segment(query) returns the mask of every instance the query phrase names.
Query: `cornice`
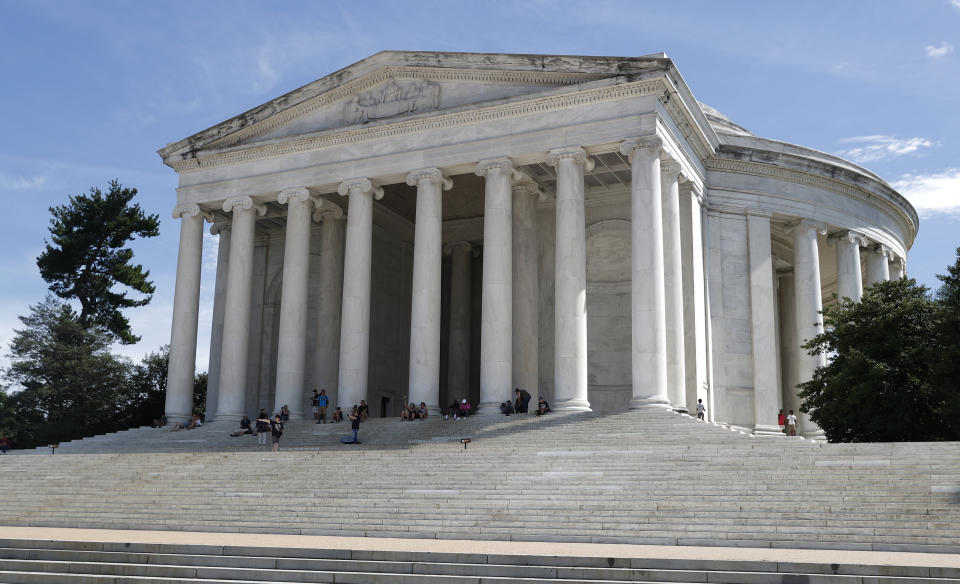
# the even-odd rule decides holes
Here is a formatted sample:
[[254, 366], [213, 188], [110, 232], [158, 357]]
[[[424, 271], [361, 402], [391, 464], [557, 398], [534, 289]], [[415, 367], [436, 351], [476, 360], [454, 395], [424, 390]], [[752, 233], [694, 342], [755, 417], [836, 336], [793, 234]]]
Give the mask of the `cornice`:
[[820, 188], [872, 203], [883, 201], [898, 212], [906, 220], [905, 233], [915, 232], [917, 219], [894, 201], [867, 190], [833, 178], [781, 167], [766, 163], [710, 157], [703, 163], [708, 171], [728, 172], [770, 178]]
[[292, 120], [330, 105], [373, 87], [389, 79], [400, 80], [419, 79], [440, 82], [464, 82], [543, 86], [568, 85], [610, 77], [610, 74], [578, 74], [565, 72], [457, 70], [455, 68], [408, 67], [386, 67], [307, 100], [239, 130], [205, 144], [203, 148], [218, 147], [227, 147], [268, 132]]
[[203, 169], [330, 147], [473, 124], [482, 123], [594, 104], [600, 102], [641, 96], [660, 95], [669, 87], [664, 78], [657, 78], [608, 86], [467, 110], [343, 131], [336, 130], [282, 142], [265, 144], [172, 162], [170, 166], [179, 173], [186, 173]]

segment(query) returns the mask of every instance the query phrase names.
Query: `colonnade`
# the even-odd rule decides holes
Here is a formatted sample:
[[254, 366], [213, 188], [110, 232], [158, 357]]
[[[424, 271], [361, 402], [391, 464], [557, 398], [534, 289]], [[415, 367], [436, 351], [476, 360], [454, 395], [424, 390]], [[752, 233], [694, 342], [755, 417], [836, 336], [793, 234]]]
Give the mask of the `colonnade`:
[[[373, 178], [362, 177], [341, 181], [336, 191], [347, 200], [347, 211], [301, 186], [279, 190], [275, 201], [287, 209], [277, 356], [276, 409], [287, 403], [293, 419], [304, 417], [308, 283], [311, 276], [320, 279], [314, 378], [319, 385], [336, 391], [337, 403], [347, 407], [367, 398], [369, 363], [373, 206], [385, 193]], [[702, 188], [685, 187], [681, 164], [667, 155], [660, 137], [653, 134], [624, 141], [619, 148], [631, 164], [631, 319], [632, 407], [670, 408], [685, 411], [697, 394], [687, 379], [703, 377], [704, 343], [691, 343], [691, 327], [705, 328], [701, 226]], [[515, 386], [536, 389], [539, 385], [539, 296], [536, 203], [542, 193], [506, 156], [477, 161], [474, 172], [485, 179], [480, 336], [480, 413], [496, 412]], [[470, 255], [475, 250], [469, 242], [442, 243], [442, 193], [454, 184], [438, 167], [409, 171], [405, 183], [416, 188], [408, 400], [439, 410], [441, 319], [441, 254], [451, 254], [451, 292], [448, 385], [460, 390], [468, 386]], [[585, 201], [584, 174], [593, 168], [593, 160], [581, 146], [550, 149], [544, 162], [556, 168], [553, 408], [559, 410], [588, 410]], [[217, 370], [216, 420], [237, 420], [245, 412], [255, 221], [267, 211], [263, 202], [246, 196], [228, 198], [221, 204], [231, 221], [216, 224], [222, 238], [217, 280], [225, 279], [222, 343], [212, 354], [211, 373]], [[168, 382], [166, 414], [170, 423], [190, 417], [196, 345], [203, 219], [211, 219], [194, 204], [178, 206], [173, 215], [182, 219]], [[748, 230], [756, 432], [778, 431], [765, 412], [775, 412], [780, 397], [766, 388], [779, 388], [775, 277], [772, 261], [770, 216], [753, 212], [747, 218]], [[810, 337], [822, 326], [817, 234], [827, 227], [804, 219], [794, 226], [794, 328], [797, 342]], [[868, 244], [863, 235], [848, 230], [830, 237], [836, 247], [840, 295], [858, 299], [862, 293], [859, 250]], [[891, 278], [889, 249], [877, 244], [867, 248], [867, 283]], [[309, 275], [311, 221], [323, 221], [320, 274]], [[806, 380], [823, 359], [797, 351], [797, 376]], [[902, 263], [894, 263], [894, 278], [904, 273]]]

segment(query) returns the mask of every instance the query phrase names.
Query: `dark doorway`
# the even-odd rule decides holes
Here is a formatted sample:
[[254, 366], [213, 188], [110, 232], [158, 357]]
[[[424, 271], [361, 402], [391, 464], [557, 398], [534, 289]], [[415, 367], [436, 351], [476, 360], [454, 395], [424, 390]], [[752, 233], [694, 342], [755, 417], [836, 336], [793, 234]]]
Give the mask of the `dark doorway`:
[[380, 417], [383, 418], [387, 417], [388, 404], [391, 398], [383, 396], [380, 401]]

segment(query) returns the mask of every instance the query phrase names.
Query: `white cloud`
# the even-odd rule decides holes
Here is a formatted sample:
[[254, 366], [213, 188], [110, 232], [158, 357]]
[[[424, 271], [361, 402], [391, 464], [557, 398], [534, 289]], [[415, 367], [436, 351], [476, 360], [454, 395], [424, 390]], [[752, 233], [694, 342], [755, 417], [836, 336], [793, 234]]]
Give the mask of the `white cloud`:
[[14, 190], [18, 191], [31, 190], [35, 190], [43, 188], [47, 182], [47, 177], [40, 175], [35, 175], [27, 177], [20, 175], [15, 176], [6, 173], [0, 172], [0, 188], [7, 190]]
[[894, 136], [880, 135], [872, 135], [844, 138], [838, 142], [845, 144], [858, 144], [858, 146], [836, 152], [839, 156], [847, 158], [858, 163], [863, 163], [915, 153], [920, 149], [936, 146], [935, 142], [927, 138], [914, 137], [910, 138], [898, 138]]
[[945, 215], [960, 218], [960, 168], [952, 168], [941, 172], [926, 174], [912, 174], [904, 175], [890, 185], [905, 196], [916, 209], [920, 217], [928, 217], [932, 215]]
[[946, 56], [954, 51], [953, 45], [945, 41], [943, 41], [940, 46], [926, 45], [926, 53], [928, 57], [934, 58], [938, 58]]
[[959, 9], [960, 9], [960, 0], [950, 0], [951, 4], [955, 7]]

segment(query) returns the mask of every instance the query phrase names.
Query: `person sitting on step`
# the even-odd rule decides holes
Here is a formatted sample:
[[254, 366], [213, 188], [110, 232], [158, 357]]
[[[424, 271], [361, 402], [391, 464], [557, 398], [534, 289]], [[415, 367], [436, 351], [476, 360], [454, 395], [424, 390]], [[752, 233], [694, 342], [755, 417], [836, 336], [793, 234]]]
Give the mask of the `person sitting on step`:
[[429, 413], [426, 404], [422, 401], [418, 410], [417, 411], [417, 419], [423, 420], [427, 419]]
[[231, 436], [252, 435], [254, 433], [251, 427], [251, 422], [248, 417], [249, 416], [244, 415], [240, 422], [241, 430], [233, 433], [232, 432]]
[[335, 410], [332, 416], [332, 421], [335, 423], [343, 422], [343, 413], [339, 405]]
[[281, 411], [280, 415], [281, 421], [285, 422], [289, 421], [290, 416], [290, 412], [288, 407], [287, 405], [283, 405], [281, 409]]
[[464, 419], [471, 414], [471, 409], [472, 409], [471, 405], [465, 397], [461, 402], [459, 406], [459, 418]]
[[182, 423], [178, 422], [174, 424], [174, 426], [171, 431], [177, 431], [181, 429], [185, 429], [190, 430], [194, 429], [202, 425], [202, 421], [198, 415], [194, 414], [189, 422]]
[[511, 400], [506, 402], [501, 402], [500, 407], [501, 413], [507, 416], [511, 415], [514, 411], [513, 403]]
[[537, 410], [536, 411], [536, 415], [539, 416], [549, 412], [550, 408], [548, 402], [540, 395], [538, 402]]
[[457, 419], [459, 410], [459, 403], [455, 399], [448, 407], [443, 419], [448, 419], [448, 417], [452, 417], [455, 421]]
[[401, 421], [411, 421], [415, 419], [416, 415], [416, 409], [414, 403], [410, 402], [408, 406], [402, 410], [401, 417]]

